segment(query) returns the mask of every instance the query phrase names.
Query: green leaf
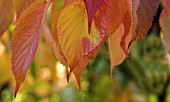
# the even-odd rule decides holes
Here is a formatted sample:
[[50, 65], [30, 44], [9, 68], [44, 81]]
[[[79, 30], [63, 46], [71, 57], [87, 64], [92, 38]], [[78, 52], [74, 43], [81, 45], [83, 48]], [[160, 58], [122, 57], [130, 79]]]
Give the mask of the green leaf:
[[61, 8], [63, 6], [64, 2], [64, 0], [58, 0], [58, 1], [55, 6], [55, 7], [57, 10]]

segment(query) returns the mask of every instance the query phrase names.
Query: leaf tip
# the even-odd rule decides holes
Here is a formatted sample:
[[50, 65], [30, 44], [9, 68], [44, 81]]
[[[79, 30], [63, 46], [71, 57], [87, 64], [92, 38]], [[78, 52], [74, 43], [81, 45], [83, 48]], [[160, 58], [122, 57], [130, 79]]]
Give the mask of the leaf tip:
[[16, 85], [14, 93], [14, 98], [16, 98], [17, 94], [21, 84], [17, 82]]
[[90, 36], [91, 31], [92, 21], [89, 21], [88, 24], [88, 33]]
[[81, 86], [80, 75], [76, 75], [74, 72], [75, 77], [77, 81], [78, 89], [79, 93], [81, 90]]
[[79, 76], [77, 77], [76, 78], [78, 86], [78, 90], [80, 93], [81, 89], [81, 86], [80, 77]]
[[71, 74], [69, 71], [67, 74], [67, 81], [69, 84], [69, 79]]

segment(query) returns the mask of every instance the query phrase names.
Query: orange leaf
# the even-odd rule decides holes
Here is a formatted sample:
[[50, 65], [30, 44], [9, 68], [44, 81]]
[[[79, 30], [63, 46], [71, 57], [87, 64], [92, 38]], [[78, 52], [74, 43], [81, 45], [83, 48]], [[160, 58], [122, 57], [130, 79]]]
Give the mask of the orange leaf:
[[[109, 48], [110, 54], [111, 68], [116, 67], [114, 66], [118, 65], [123, 62], [123, 61], [126, 57], [127, 56], [124, 52], [124, 49], [123, 51], [121, 44], [120, 46], [122, 36], [124, 35], [126, 27], [123, 25], [123, 22], [118, 28], [115, 33], [112, 34], [109, 38]], [[127, 49], [128, 47], [128, 46], [131, 40], [132, 35], [131, 28], [130, 31], [126, 37], [125, 41], [125, 45], [124, 45]], [[129, 50], [127, 50], [128, 52], [126, 53], [129, 53]]]
[[165, 12], [169, 18], [170, 16], [170, 0], [162, 0], [162, 1], [164, 5]]
[[165, 51], [167, 54], [170, 50], [170, 28], [169, 30], [170, 24], [170, 18], [166, 15], [165, 10], [163, 10], [160, 17], [160, 22], [159, 20], [160, 24], [161, 28], [162, 28], [164, 41]]
[[37, 1], [31, 4], [22, 14], [18, 20], [12, 36], [12, 42], [11, 46], [12, 52], [12, 70], [14, 75], [16, 79], [16, 88], [14, 96], [16, 96], [18, 90], [22, 82], [24, 81], [26, 73], [30, 64], [31, 64], [35, 55], [40, 37], [42, 24], [43, 24], [45, 15], [49, 6], [51, 2], [51, 0], [47, 1], [49, 2], [42, 0], [37, 0]]
[[30, 6], [29, 5], [36, 1], [37, 0], [13, 0], [13, 3], [16, 10], [17, 15], [17, 19], [18, 19], [26, 8]]
[[125, 29], [124, 30], [124, 26], [122, 23], [118, 28], [114, 34], [109, 37], [109, 48], [110, 54], [111, 68], [112, 68], [117, 65], [121, 63], [122, 63], [122, 62], [126, 57], [126, 55], [123, 50], [121, 46], [120, 45], [121, 39], [124, 33]]
[[13, 7], [12, 2], [11, 0], [0, 0], [0, 38], [1, 36], [7, 29], [12, 22], [14, 17], [14, 11]]
[[108, 31], [109, 35], [114, 33], [117, 29], [121, 23], [123, 19], [125, 14], [126, 14], [127, 4], [125, 3], [128, 3], [124, 1], [126, 0], [109, 0], [109, 6], [110, 10], [109, 17], [110, 15], [109, 20], [109, 24]]

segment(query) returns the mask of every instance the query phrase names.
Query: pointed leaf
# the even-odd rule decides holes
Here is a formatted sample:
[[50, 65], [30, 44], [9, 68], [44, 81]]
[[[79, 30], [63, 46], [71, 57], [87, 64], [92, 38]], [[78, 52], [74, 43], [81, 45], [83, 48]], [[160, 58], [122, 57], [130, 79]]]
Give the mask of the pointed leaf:
[[88, 33], [90, 34], [91, 29], [92, 21], [97, 11], [100, 7], [102, 4], [104, 0], [84, 0], [87, 12], [88, 16]]
[[14, 11], [13, 7], [12, 2], [11, 0], [0, 0], [0, 38], [2, 35], [7, 29], [12, 22], [14, 17]]
[[26, 8], [30, 6], [29, 5], [36, 1], [37, 0], [13, 0], [13, 3], [16, 10], [17, 16], [16, 18], [18, 19]]
[[11, 46], [12, 52], [12, 70], [14, 75], [16, 79], [16, 88], [14, 96], [16, 96], [16, 94], [22, 82], [24, 81], [27, 70], [29, 66], [32, 62], [35, 55], [40, 37], [42, 24], [43, 24], [44, 18], [51, 1], [49, 0], [48, 2], [43, 0], [37, 0], [37, 1], [33, 3], [24, 11], [16, 24], [12, 37], [12, 42]]

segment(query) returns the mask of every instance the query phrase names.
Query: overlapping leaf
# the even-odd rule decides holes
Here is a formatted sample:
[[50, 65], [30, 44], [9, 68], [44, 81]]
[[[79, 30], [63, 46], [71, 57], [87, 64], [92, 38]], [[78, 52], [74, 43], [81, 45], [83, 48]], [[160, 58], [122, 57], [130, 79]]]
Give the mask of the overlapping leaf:
[[33, 3], [33, 2], [37, 0], [13, 0], [13, 3], [16, 10], [17, 15], [17, 19], [18, 19], [26, 8], [30, 6], [29, 5]]
[[[80, 1], [76, 1], [72, 2], [67, 5], [62, 9], [58, 10], [58, 12], [55, 17], [59, 19], [52, 20], [52, 22], [58, 22], [52, 24], [52, 30], [54, 38], [56, 42], [56, 49], [58, 57], [64, 65], [69, 66], [70, 70], [70, 72], [68, 72], [68, 78], [72, 71], [76, 77], [80, 88], [80, 76], [87, 64], [89, 60], [90, 60], [95, 57], [96, 54], [98, 49], [111, 34], [116, 31], [116, 30], [121, 23], [123, 19], [126, 12], [126, 8], [127, 4], [126, 4], [125, 0], [104, 0], [102, 4], [96, 13], [93, 21], [92, 24], [91, 34], [89, 36], [88, 33], [88, 26], [87, 22], [88, 22], [87, 14], [85, 8], [84, 2]], [[55, 30], [54, 31], [56, 25], [57, 29]], [[54, 13], [53, 11], [52, 16]]]
[[[88, 31], [88, 20], [86, 11], [85, 7], [84, 2], [80, 1], [75, 1], [70, 3], [61, 11], [56, 25], [57, 27], [57, 31], [55, 35], [54, 34], [55, 40], [56, 41], [58, 41], [59, 45], [57, 44], [58, 51], [59, 55], [58, 55], [61, 60], [65, 65], [70, 67], [70, 71], [68, 74], [68, 78], [72, 71], [75, 75], [77, 79], [80, 88], [80, 76], [82, 72], [86, 66], [89, 60], [93, 58], [96, 54], [100, 44], [106, 39], [106, 36], [103, 34], [106, 34], [106, 30], [107, 26], [105, 25], [108, 17], [103, 17], [106, 16], [107, 16], [108, 10], [103, 11], [103, 9], [101, 9], [101, 10], [96, 17], [96, 23], [93, 22], [92, 25], [91, 33], [89, 36]], [[107, 0], [103, 5], [102, 7], [105, 8], [108, 3]], [[97, 29], [95, 25], [95, 24], [99, 26], [101, 27]], [[98, 18], [99, 14], [101, 19]], [[100, 33], [100, 31], [103, 31], [103, 33]]]
[[11, 46], [12, 52], [12, 70], [14, 75], [16, 79], [16, 88], [14, 96], [16, 96], [16, 94], [22, 82], [24, 81], [27, 70], [29, 66], [32, 62], [36, 52], [40, 36], [42, 24], [43, 24], [44, 17], [50, 4], [51, 0], [47, 1], [49, 2], [42, 0], [37, 0], [37, 1], [31, 4], [22, 14], [19, 19], [17, 23], [12, 36], [12, 42]]
[[[69, 81], [69, 75], [73, 72], [78, 82], [79, 88], [80, 90], [80, 77], [88, 62], [96, 56], [98, 50], [103, 44], [106, 39], [110, 36], [109, 40], [109, 44], [111, 63], [112, 67], [121, 63], [125, 58], [129, 52], [129, 46], [133, 40], [139, 39], [143, 37], [147, 32], [152, 24], [153, 19], [159, 4], [159, 0], [53, 0], [52, 12], [51, 17], [51, 30], [53, 37], [55, 41], [55, 52], [60, 61], [66, 66], [70, 68], [67, 76]], [[35, 55], [39, 40], [41, 28], [46, 10], [50, 3], [50, 0], [47, 4], [44, 0], [13, 0], [17, 11], [17, 18], [18, 20], [13, 34], [12, 43], [12, 49], [13, 57], [12, 55], [13, 71], [17, 82], [16, 89], [16, 93], [20, 85], [23, 81], [25, 77], [26, 72]], [[169, 50], [170, 47], [168, 39], [169, 39], [168, 30], [169, 32], [168, 25], [169, 19], [166, 15], [170, 16], [169, 7], [169, 0], [162, 0], [165, 6], [165, 10], [166, 14], [162, 14], [160, 21], [163, 31], [164, 32], [166, 49]]]
[[117, 29], [115, 33], [112, 34], [109, 38], [109, 50], [110, 54], [111, 68], [116, 67], [114, 66], [118, 65], [123, 62], [124, 58], [125, 59], [129, 52], [129, 44], [131, 40], [132, 36], [132, 24], [131, 22], [132, 18], [130, 12], [131, 11], [127, 11], [127, 13], [126, 13], [124, 18], [121, 24], [118, 29]]
[[129, 51], [129, 50], [128, 46], [131, 40], [132, 34], [131, 29], [132, 31], [132, 16], [130, 4], [130, 3], [126, 1], [128, 0], [124, 0], [124, 1], [126, 5], [124, 10], [127, 12], [123, 15], [122, 16], [122, 21], [120, 21], [121, 24], [120, 25], [116, 31], [116, 32], [113, 33], [109, 38], [109, 50], [110, 54], [111, 68], [112, 68], [117, 65], [121, 63], [126, 57]]
[[97, 11], [100, 7], [102, 4], [104, 0], [84, 0], [87, 12], [88, 16], [88, 33], [90, 34], [91, 29], [92, 21]]
[[0, 38], [2, 34], [7, 30], [8, 26], [12, 23], [14, 16], [14, 11], [12, 3], [12, 0], [0, 0]]

